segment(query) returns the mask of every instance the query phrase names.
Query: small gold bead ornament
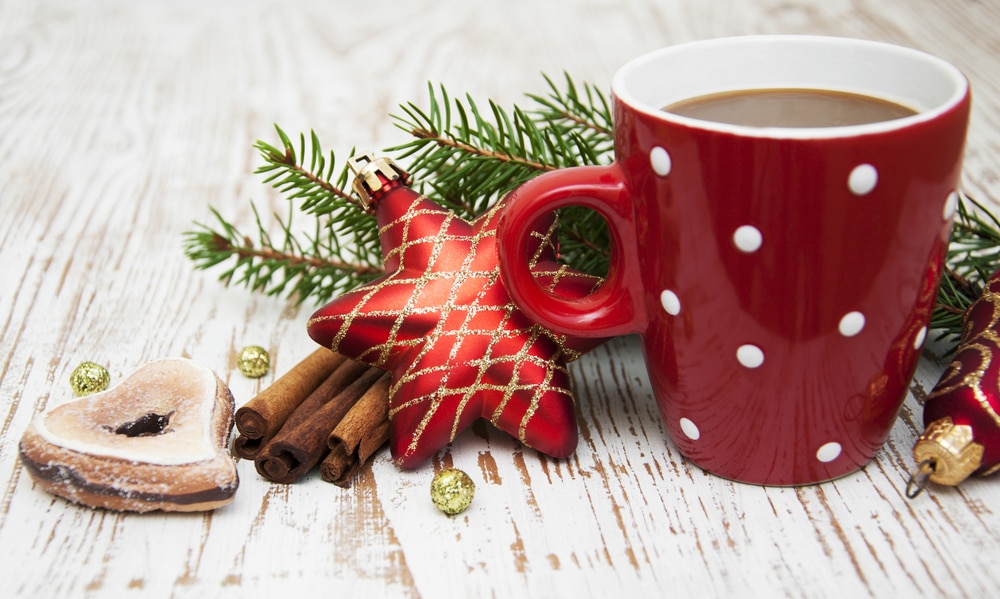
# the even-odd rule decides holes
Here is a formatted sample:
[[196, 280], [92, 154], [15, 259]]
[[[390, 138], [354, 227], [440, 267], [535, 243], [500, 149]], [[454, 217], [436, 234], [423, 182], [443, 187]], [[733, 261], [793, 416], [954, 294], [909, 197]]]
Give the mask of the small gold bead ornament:
[[86, 396], [106, 390], [110, 385], [110, 377], [109, 373], [105, 367], [99, 364], [89, 361], [84, 361], [77, 366], [70, 375], [70, 382], [73, 392], [78, 396]]
[[467, 509], [473, 500], [475, 489], [475, 485], [471, 478], [463, 471], [455, 468], [447, 468], [437, 473], [434, 477], [431, 484], [431, 498], [435, 505], [443, 512], [449, 515], [456, 515]]
[[241, 373], [247, 377], [252, 378], [261, 378], [269, 372], [270, 364], [270, 358], [268, 352], [262, 347], [254, 345], [250, 345], [241, 349], [238, 356], [237, 366]]

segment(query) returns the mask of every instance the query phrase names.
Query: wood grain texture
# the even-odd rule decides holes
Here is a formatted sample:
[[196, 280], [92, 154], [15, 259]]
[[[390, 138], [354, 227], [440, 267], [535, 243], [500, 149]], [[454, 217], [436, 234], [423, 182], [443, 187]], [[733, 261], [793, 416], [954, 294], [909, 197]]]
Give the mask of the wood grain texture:
[[[263, 482], [248, 463], [239, 463], [242, 485], [233, 504], [210, 514], [118, 514], [77, 507], [37, 490], [17, 460], [17, 442], [34, 413], [69, 398], [68, 373], [85, 358], [105, 363], [116, 380], [150, 359], [189, 356], [217, 370], [242, 404], [314, 349], [303, 328], [311, 309], [221, 286], [211, 273], [195, 272], [181, 251], [181, 235], [213, 205], [248, 231], [253, 225], [248, 199], [267, 212], [284, 212], [286, 204], [251, 174], [257, 163], [252, 141], [273, 138], [273, 122], [292, 132], [314, 130], [333, 150], [380, 149], [406, 140], [387, 117], [400, 102], [425, 100], [428, 80], [507, 104], [544, 89], [541, 71], [605, 85], [628, 58], [664, 45], [702, 38], [751, 33], [821, 33], [891, 41], [920, 48], [952, 61], [968, 74], [976, 96], [965, 171], [965, 191], [995, 205], [1000, 195], [1000, 4], [992, 0], [630, 1], [607, 0], [485, 3], [417, 0], [393, 5], [323, 2], [165, 2], [0, 0], [0, 571], [5, 597], [227, 597], [317, 590], [327, 595], [424, 597], [533, 596], [985, 597], [996, 593], [994, 566], [1000, 556], [1000, 480], [979, 478], [908, 501], [903, 496], [913, 442], [920, 430], [920, 405], [945, 365], [928, 351], [887, 446], [864, 471], [831, 483], [803, 488], [763, 488], [722, 481], [685, 462], [665, 439], [635, 338], [614, 340], [571, 365], [583, 433], [578, 452], [566, 461], [541, 457], [484, 425], [473, 427], [426, 467], [402, 473], [381, 453], [348, 491], [326, 484], [315, 474], [290, 487]], [[427, 496], [433, 471], [448, 464], [468, 471], [479, 487], [472, 508], [454, 519], [438, 514]], [[238, 375], [235, 353], [245, 344], [263, 344], [272, 353], [272, 374], [257, 382]]]

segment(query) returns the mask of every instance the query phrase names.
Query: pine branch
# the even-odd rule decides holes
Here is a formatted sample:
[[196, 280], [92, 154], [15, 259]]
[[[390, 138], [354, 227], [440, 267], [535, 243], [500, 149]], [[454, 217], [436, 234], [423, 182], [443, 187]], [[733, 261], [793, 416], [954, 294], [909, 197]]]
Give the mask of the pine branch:
[[[475, 218], [518, 185], [542, 173], [565, 167], [610, 163], [613, 159], [612, 116], [607, 98], [591, 84], [578, 85], [566, 73], [561, 84], [544, 75], [548, 90], [542, 94], [527, 94], [530, 106], [506, 109], [491, 101], [482, 106], [471, 97], [453, 98], [443, 86], [428, 85], [427, 108], [406, 102], [392, 119], [411, 139], [386, 150], [412, 174], [421, 192], [465, 219]], [[255, 172], [289, 200], [289, 215], [283, 220], [275, 216], [283, 236], [279, 244], [273, 243], [254, 206], [258, 241], [254, 242], [212, 209], [217, 229], [196, 223], [197, 230], [186, 233], [185, 251], [199, 269], [229, 264], [219, 278], [227, 284], [239, 284], [258, 292], [321, 303], [382, 274], [377, 225], [348, 187], [349, 175], [346, 168], [337, 169], [334, 153], [324, 153], [316, 133], [300, 134], [297, 144], [277, 126], [278, 146], [260, 140], [254, 145], [264, 162]], [[981, 294], [984, 283], [1000, 265], [1000, 221], [972, 198], [962, 197], [931, 326], [945, 339], [957, 341], [964, 312]], [[604, 219], [589, 209], [571, 207], [559, 211], [560, 257], [572, 267], [597, 275], [607, 273], [609, 239]], [[296, 211], [312, 218], [311, 233], [295, 233], [290, 225]]]
[[[320, 228], [325, 230], [323, 245], [338, 256], [350, 249], [355, 259], [342, 261], [361, 264], [366, 268], [381, 265], [377, 227], [374, 217], [367, 211], [353, 191], [348, 191], [350, 175], [346, 165], [337, 170], [335, 154], [331, 151], [326, 158], [316, 132], [310, 132], [310, 142], [307, 146], [305, 134], [300, 134], [298, 153], [289, 138], [280, 127], [274, 126], [282, 145], [280, 149], [260, 140], [254, 144], [264, 162], [254, 173], [266, 175], [264, 181], [286, 196], [290, 203], [301, 200], [298, 210], [315, 218], [317, 229], [313, 239], [313, 247], [320, 243]], [[353, 148], [349, 157], [354, 155]], [[305, 161], [308, 155], [308, 167]]]
[[[491, 100], [488, 113], [484, 113], [474, 99], [467, 95], [464, 100], [452, 99], [444, 87], [428, 86], [429, 102], [427, 111], [411, 102], [400, 107], [404, 114], [395, 116], [397, 126], [413, 137], [410, 142], [389, 149], [411, 161], [411, 172], [423, 185], [422, 190], [464, 218], [473, 218], [522, 183], [544, 172], [574, 166], [610, 163], [613, 157], [610, 110], [606, 98], [592, 86], [584, 85], [582, 96], [572, 79], [566, 74], [566, 88], [562, 91], [546, 76], [550, 89], [547, 96], [529, 95], [537, 106], [533, 111], [516, 106], [507, 111]], [[560, 211], [560, 246], [562, 258], [577, 269], [601, 276], [607, 271], [609, 239], [605, 222], [594, 211], [583, 208], [568, 208]]]
[[[410, 135], [411, 141], [386, 151], [399, 154], [397, 161], [411, 159], [408, 170], [419, 182], [419, 190], [463, 218], [473, 219], [511, 190], [540, 173], [571, 166], [606, 163], [612, 160], [611, 116], [606, 98], [590, 85], [577, 86], [567, 74], [563, 90], [547, 77], [548, 94], [527, 96], [535, 103], [530, 111], [514, 105], [509, 111], [491, 101], [484, 110], [470, 96], [453, 100], [444, 87], [429, 86], [429, 104], [426, 111], [413, 102], [400, 106], [404, 116], [395, 116], [396, 124]], [[213, 209], [217, 229], [196, 223], [197, 230], [186, 234], [185, 252], [201, 269], [229, 263], [219, 278], [227, 284], [239, 284], [258, 292], [323, 302], [379, 275], [382, 266], [376, 224], [349, 189], [347, 168], [337, 169], [334, 153], [325, 154], [316, 133], [300, 134], [296, 143], [277, 125], [278, 144], [259, 141], [254, 145], [264, 163], [255, 171], [291, 203], [286, 221], [276, 218], [284, 239], [274, 245], [255, 210], [258, 242], [251, 241]], [[608, 237], [604, 221], [589, 209], [569, 208], [560, 211], [560, 247], [563, 259], [575, 267], [599, 275], [607, 271]], [[313, 219], [313, 233], [294, 234], [290, 224], [296, 211]]]
[[967, 309], [981, 296], [983, 288], [987, 281], [1000, 266], [1000, 221], [980, 203], [967, 196], [961, 196], [947, 255], [945, 272], [942, 277], [936, 305], [931, 321], [931, 328], [940, 330], [940, 338], [956, 343], [961, 333], [962, 318]]
[[[285, 219], [274, 217], [283, 234], [280, 245], [274, 244], [253, 203], [258, 239], [256, 244], [211, 207], [218, 229], [195, 222], [197, 230], [186, 233], [185, 252], [201, 270], [229, 261], [232, 265], [219, 276], [226, 285], [235, 284], [268, 295], [286, 295], [301, 303], [308, 298], [322, 303], [382, 274], [377, 228], [373, 216], [363, 211], [359, 199], [346, 190], [348, 175], [345, 167], [337, 175], [335, 157], [332, 151], [327, 158], [315, 133], [311, 133], [308, 145], [304, 135], [300, 135], [298, 151], [281, 128], [276, 127], [281, 149], [260, 140], [254, 145], [265, 163], [254, 172], [266, 175], [265, 181], [289, 199], [289, 212]], [[312, 232], [294, 232], [291, 226], [295, 211], [313, 216]]]
[[591, 84], [584, 83], [582, 96], [578, 90], [576, 84], [568, 74], [564, 73], [566, 90], [562, 91], [548, 76], [543, 75], [549, 87], [547, 96], [528, 94], [541, 108], [536, 111], [541, 119], [556, 126], [561, 126], [563, 131], [576, 134], [592, 139], [600, 154], [610, 154], [612, 150], [613, 126], [610, 108], [606, 96]]
[[276, 215], [283, 234], [283, 240], [280, 246], [274, 244], [261, 221], [255, 205], [251, 203], [258, 229], [258, 243], [253, 241], [228, 222], [215, 210], [210, 208], [219, 226], [218, 230], [196, 222], [198, 230], [185, 233], [185, 252], [199, 269], [207, 269], [228, 261], [234, 262], [218, 278], [225, 284], [242, 286], [253, 291], [273, 296], [285, 294], [300, 303], [309, 297], [321, 304], [337, 295], [380, 276], [384, 272], [379, 265], [359, 260], [348, 262], [327, 257], [347, 254], [343, 249], [326, 245], [321, 234], [299, 234], [306, 239], [306, 244], [301, 243], [292, 230], [290, 217], [283, 221]]
[[[304, 134], [300, 134], [298, 153], [286, 133], [276, 124], [275, 128], [282, 145], [280, 149], [266, 142], [258, 140], [254, 145], [266, 163], [256, 169], [254, 173], [267, 175], [263, 182], [271, 185], [280, 192], [287, 194], [288, 200], [302, 200], [301, 210], [307, 213], [323, 215], [349, 208], [364, 210], [358, 199], [346, 190], [350, 173], [343, 167], [334, 178], [336, 160], [333, 152], [326, 158], [315, 132], [310, 132], [310, 144], [307, 148]], [[309, 167], [305, 165], [304, 158], [309, 155]]]

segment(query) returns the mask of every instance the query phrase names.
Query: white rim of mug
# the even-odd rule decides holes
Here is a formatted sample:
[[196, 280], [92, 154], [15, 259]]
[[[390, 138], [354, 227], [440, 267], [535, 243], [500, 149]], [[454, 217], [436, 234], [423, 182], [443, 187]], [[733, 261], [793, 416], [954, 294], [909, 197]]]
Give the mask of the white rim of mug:
[[[969, 81], [958, 68], [943, 59], [919, 50], [889, 43], [846, 37], [801, 35], [749, 35], [743, 36], [716, 38], [673, 45], [640, 56], [628, 62], [617, 71], [612, 82], [612, 93], [620, 101], [634, 110], [660, 120], [677, 123], [693, 128], [733, 134], [744, 137], [802, 139], [833, 138], [846, 138], [905, 129], [918, 123], [930, 121], [951, 110], [965, 99], [969, 92]], [[954, 88], [947, 98], [930, 107], [920, 109], [899, 98], [884, 98], [917, 109], [917, 114], [896, 119], [858, 125], [823, 127], [757, 127], [697, 119], [663, 111], [662, 107], [673, 102], [651, 103], [639, 99], [626, 82], [637, 71], [674, 54], [726, 46], [738, 49], [742, 45], [777, 44], [806, 44], [825, 47], [830, 50], [865, 49], [920, 63], [939, 72]], [[880, 96], [869, 91], [817, 85], [813, 89], [829, 89]], [[752, 85], [737, 85], [705, 93], [718, 93], [754, 89]], [[687, 94], [675, 101], [691, 98], [704, 94]], [[791, 81], [788, 85], [767, 87], [796, 87]]]

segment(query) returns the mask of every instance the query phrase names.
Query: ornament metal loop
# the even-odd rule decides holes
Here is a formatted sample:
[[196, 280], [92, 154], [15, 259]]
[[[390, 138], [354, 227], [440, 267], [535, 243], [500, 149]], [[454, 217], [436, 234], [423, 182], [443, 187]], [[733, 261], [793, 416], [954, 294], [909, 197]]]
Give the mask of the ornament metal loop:
[[920, 462], [911, 472], [907, 484], [905, 494], [908, 499], [913, 500], [923, 491], [936, 469], [936, 461], [927, 459]]

